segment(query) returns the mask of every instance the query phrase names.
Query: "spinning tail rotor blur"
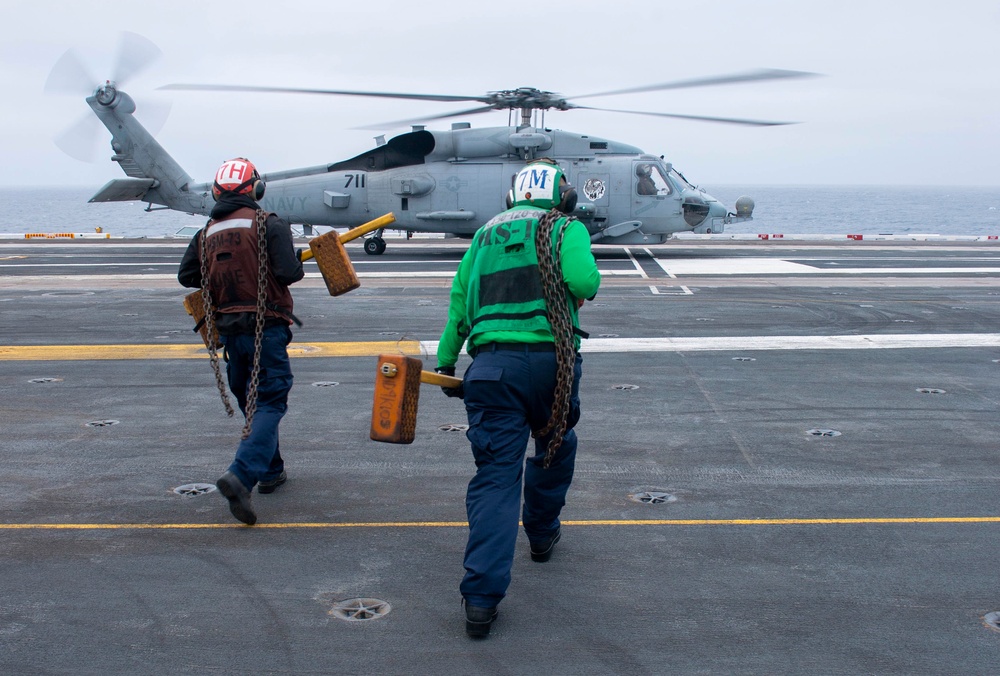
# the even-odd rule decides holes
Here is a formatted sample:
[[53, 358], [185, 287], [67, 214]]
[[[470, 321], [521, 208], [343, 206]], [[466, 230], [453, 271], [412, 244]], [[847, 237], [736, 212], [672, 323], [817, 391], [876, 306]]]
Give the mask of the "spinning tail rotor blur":
[[[85, 59], [74, 49], [67, 50], [54, 65], [50, 72], [43, 89], [46, 95], [98, 96], [109, 88], [119, 87], [132, 80], [151, 66], [162, 56], [162, 52], [154, 43], [135, 33], [121, 32], [117, 51], [107, 79], [102, 80], [94, 76]], [[103, 126], [89, 111], [53, 139], [57, 146], [69, 156], [84, 162], [93, 162], [98, 158], [100, 140], [103, 136]], [[170, 106], [164, 101], [146, 100], [136, 109], [141, 109], [146, 127], [153, 133], [159, 130], [166, 120]]]

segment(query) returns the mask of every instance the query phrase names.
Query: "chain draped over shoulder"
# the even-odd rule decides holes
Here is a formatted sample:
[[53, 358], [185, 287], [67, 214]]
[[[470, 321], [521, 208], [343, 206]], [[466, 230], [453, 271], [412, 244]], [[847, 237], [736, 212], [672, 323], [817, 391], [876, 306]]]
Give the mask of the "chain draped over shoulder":
[[[267, 213], [257, 208], [255, 212], [255, 224], [257, 232], [258, 254], [258, 272], [255, 337], [255, 348], [250, 383], [248, 387], [244, 426], [241, 433], [241, 439], [248, 439], [252, 427], [252, 422], [256, 409], [260, 367], [260, 356], [267, 305], [267, 289], [268, 255], [266, 237], [266, 225]], [[206, 330], [209, 336], [214, 335], [215, 311], [209, 288], [207, 242], [207, 234], [204, 229], [201, 234], [200, 258], [201, 266], [201, 290], [205, 313]], [[232, 417], [234, 413], [221, 373], [216, 345], [212, 343], [208, 348], [211, 363], [219, 392], [228, 416]]]
[[[535, 236], [535, 241], [544, 297], [554, 342], [557, 366], [556, 383], [551, 416], [544, 428], [533, 431], [534, 438], [541, 438], [555, 431], [549, 442], [543, 466], [548, 468], [565, 435], [572, 391], [575, 359], [573, 320], [569, 309], [570, 295], [563, 280], [560, 254], [565, 230], [574, 219], [553, 209], [540, 217]], [[563, 221], [556, 236], [555, 246], [553, 249], [553, 230], [556, 223], [561, 217]]]

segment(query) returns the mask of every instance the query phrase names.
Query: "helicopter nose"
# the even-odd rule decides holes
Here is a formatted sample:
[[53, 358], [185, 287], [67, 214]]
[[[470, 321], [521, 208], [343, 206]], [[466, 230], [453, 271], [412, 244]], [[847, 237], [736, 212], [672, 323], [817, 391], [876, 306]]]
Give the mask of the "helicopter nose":
[[714, 209], [719, 203], [709, 196], [693, 192], [689, 192], [683, 196], [681, 203], [683, 216], [686, 223], [693, 228], [697, 227], [703, 223], [710, 215], [714, 213]]
[[725, 218], [728, 214], [728, 210], [725, 205], [717, 201], [715, 201], [710, 204], [710, 209], [709, 218]]

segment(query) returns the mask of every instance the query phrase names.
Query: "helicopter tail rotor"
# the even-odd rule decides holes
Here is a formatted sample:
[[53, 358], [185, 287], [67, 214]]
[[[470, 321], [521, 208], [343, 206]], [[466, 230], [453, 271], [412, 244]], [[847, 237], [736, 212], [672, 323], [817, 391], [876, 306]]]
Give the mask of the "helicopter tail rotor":
[[[93, 76], [83, 59], [75, 49], [69, 49], [55, 63], [46, 80], [43, 91], [47, 95], [93, 96], [104, 85], [113, 83], [115, 87], [120, 87], [147, 69], [162, 56], [162, 51], [153, 43], [143, 36], [129, 32], [121, 32], [117, 52], [110, 72], [113, 79], [102, 82]], [[93, 114], [89, 112], [55, 137], [55, 144], [64, 152], [74, 158], [86, 162], [92, 162], [97, 159], [103, 126]], [[145, 125], [152, 134], [162, 128], [169, 113], [170, 103], [162, 100], [145, 100], [140, 107]]]
[[95, 79], [84, 64], [82, 59], [76, 50], [71, 48], [62, 55], [50, 71], [43, 89], [44, 94], [88, 95], [93, 92]]
[[143, 36], [129, 32], [121, 32], [119, 40], [119, 47], [117, 57], [112, 72], [114, 82], [122, 85], [155, 63], [162, 55], [162, 51], [152, 42]]
[[103, 127], [98, 119], [92, 113], [87, 113], [60, 133], [53, 139], [56, 146], [67, 155], [82, 162], [92, 163], [97, 160], [99, 153], [99, 144]]

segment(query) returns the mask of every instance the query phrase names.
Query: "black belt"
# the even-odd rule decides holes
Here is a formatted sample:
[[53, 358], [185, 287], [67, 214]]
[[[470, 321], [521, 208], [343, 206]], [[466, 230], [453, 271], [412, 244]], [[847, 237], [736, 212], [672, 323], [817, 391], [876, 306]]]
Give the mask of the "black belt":
[[475, 347], [470, 350], [470, 354], [474, 357], [483, 352], [509, 351], [526, 352], [555, 352], [555, 344], [552, 342], [528, 343], [504, 343], [492, 342], [481, 345]]

